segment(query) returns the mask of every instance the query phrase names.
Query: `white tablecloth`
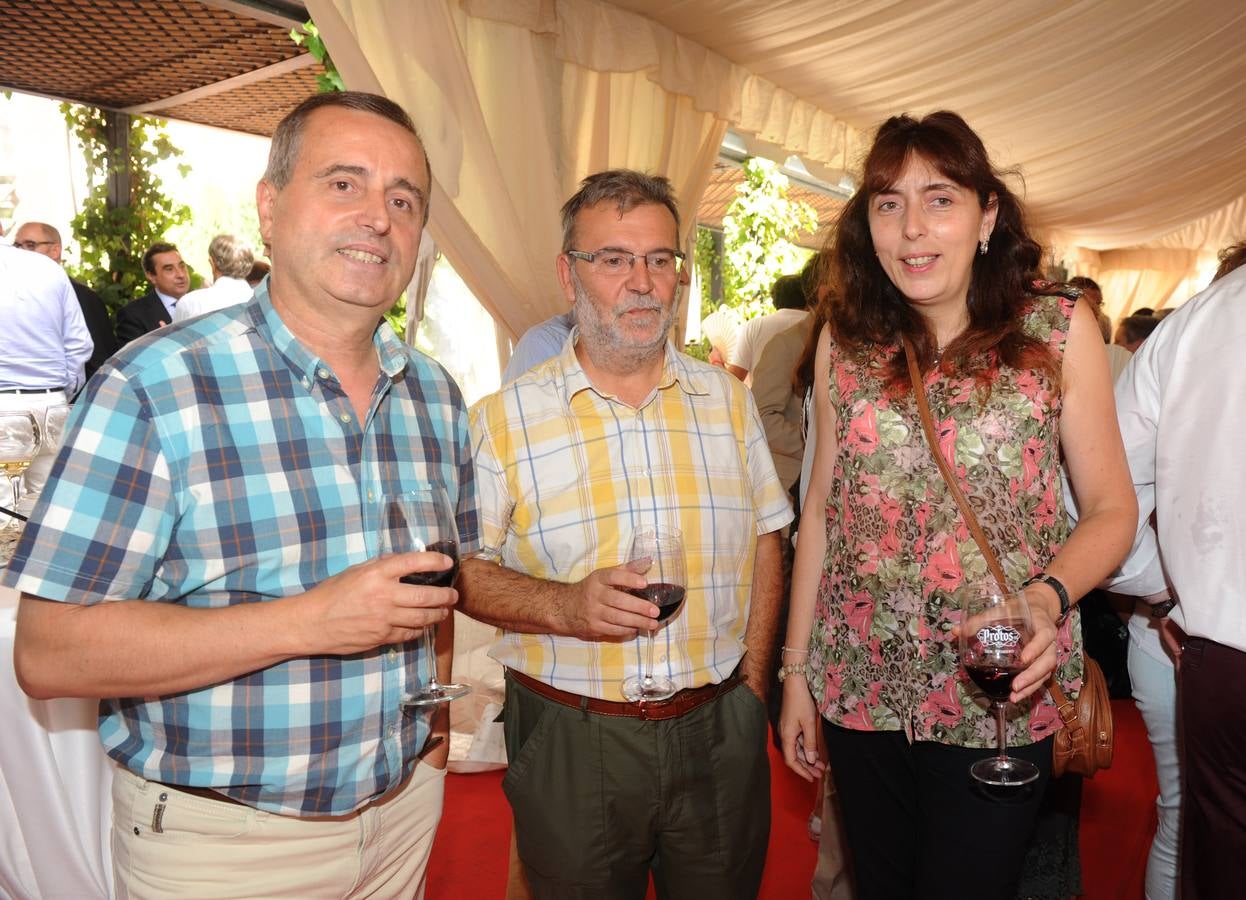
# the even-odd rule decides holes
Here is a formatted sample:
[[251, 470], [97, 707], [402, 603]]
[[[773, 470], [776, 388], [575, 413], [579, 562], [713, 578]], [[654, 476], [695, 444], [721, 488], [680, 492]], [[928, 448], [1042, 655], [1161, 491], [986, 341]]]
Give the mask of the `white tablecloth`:
[[31, 701], [17, 686], [12, 664], [16, 594], [0, 587], [0, 896], [17, 900], [88, 900], [112, 897], [111, 856], [108, 840], [111, 815], [111, 765], [103, 752], [96, 732], [97, 702], [82, 700]]

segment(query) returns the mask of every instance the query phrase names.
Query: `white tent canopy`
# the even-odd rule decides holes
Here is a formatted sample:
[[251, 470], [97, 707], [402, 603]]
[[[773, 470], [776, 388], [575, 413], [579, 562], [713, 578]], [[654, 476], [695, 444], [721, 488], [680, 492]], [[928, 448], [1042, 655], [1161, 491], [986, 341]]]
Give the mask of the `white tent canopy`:
[[676, 182], [688, 218], [695, 209], [724, 129], [729, 126], [799, 155], [828, 175], [855, 168], [875, 126], [892, 113], [954, 109], [977, 129], [1000, 164], [1021, 170], [1028, 208], [1059, 259], [1103, 280], [1111, 306], [1161, 305], [1223, 246], [1244, 237], [1246, 109], [1238, 94], [1246, 79], [1246, 5], [1206, 0], [873, 0], [849, 3], [802, 0], [429, 0], [414, 3], [368, 0], [307, 0], [348, 86], [382, 91], [405, 105], [424, 130], [435, 170], [432, 236], [508, 333], [515, 334], [561, 308], [551, 263], [558, 241], [557, 207], [584, 175], [606, 166], [625, 165], [665, 172]]

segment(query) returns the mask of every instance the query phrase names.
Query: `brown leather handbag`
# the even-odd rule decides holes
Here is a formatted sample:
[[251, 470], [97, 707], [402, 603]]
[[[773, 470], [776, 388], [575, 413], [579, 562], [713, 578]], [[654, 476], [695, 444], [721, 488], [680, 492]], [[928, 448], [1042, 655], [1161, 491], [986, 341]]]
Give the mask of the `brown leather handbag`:
[[[1110, 697], [1102, 671], [1093, 659], [1084, 654], [1084, 677], [1082, 689], [1073, 701], [1064, 694], [1053, 675], [1047, 686], [1064, 725], [1056, 734], [1053, 743], [1053, 776], [1058, 777], [1069, 771], [1091, 778], [1098, 770], [1108, 768], [1112, 762], [1114, 733]], [[912, 345], [907, 338], [902, 338], [909, 375], [928, 447], [961, 513], [993, 576], [1002, 588], [1007, 586], [1007, 579], [949, 465], [941, 452]]]

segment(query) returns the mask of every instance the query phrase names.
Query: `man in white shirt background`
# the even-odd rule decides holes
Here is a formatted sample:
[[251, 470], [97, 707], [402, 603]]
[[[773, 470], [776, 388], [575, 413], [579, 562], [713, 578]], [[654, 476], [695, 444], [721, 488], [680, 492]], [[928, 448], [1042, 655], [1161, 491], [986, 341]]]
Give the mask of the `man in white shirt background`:
[[[105, 305], [96, 292], [86, 285], [71, 278], [70, 282], [82, 310], [87, 327], [94, 345], [94, 350], [85, 367], [87, 379], [118, 349], [111, 318]], [[63, 246], [60, 230], [45, 222], [27, 222], [18, 227], [14, 234], [13, 244], [23, 249], [39, 253], [51, 259], [58, 264], [62, 264]]]
[[211, 286], [191, 291], [180, 298], [173, 312], [173, 321], [178, 322], [220, 309], [248, 301], [254, 292], [246, 279], [255, 261], [251, 248], [234, 235], [221, 234], [214, 237], [208, 247], [209, 260], [213, 279]]
[[808, 317], [806, 292], [803, 285], [804, 273], [780, 276], [771, 288], [771, 297], [777, 312], [750, 319], [744, 323], [726, 360], [726, 368], [751, 388], [753, 370], [761, 359], [762, 352], [771, 338], [783, 331], [805, 321]]
[[[41, 430], [46, 429], [47, 412], [51, 407], [65, 406], [85, 380], [84, 365], [91, 355], [94, 346], [70, 281], [60, 266], [45, 256], [10, 246], [0, 246], [0, 375], [0, 412], [30, 412]], [[24, 475], [25, 491], [16, 508], [20, 514], [28, 514], [47, 479], [60, 442], [46, 439]]]
[[[1186, 899], [1239, 896], [1246, 874], [1246, 682], [1246, 518], [1246, 471], [1240, 456], [1246, 437], [1246, 370], [1239, 357], [1246, 342], [1246, 266], [1219, 279], [1164, 320], [1139, 348], [1116, 388], [1118, 415], [1139, 502], [1140, 535], [1136, 547], [1107, 587], [1140, 596], [1171, 592], [1177, 602], [1164, 629], [1180, 645], [1177, 693], [1184, 788], [1181, 834], [1180, 895]], [[1155, 513], [1158, 542], [1147, 530], [1151, 511]]]

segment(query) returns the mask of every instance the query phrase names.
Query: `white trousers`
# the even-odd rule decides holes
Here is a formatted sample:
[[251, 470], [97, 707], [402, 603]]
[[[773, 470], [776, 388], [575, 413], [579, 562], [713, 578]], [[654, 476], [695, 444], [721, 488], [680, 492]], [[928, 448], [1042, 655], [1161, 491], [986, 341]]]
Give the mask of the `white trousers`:
[[[23, 477], [23, 492], [16, 511], [28, 516], [45, 484], [60, 446], [63, 432], [63, 417], [58, 428], [48, 429], [48, 410], [58, 407], [67, 407], [67, 398], [64, 390], [43, 394], [0, 393], [0, 412], [29, 412], [33, 414], [44, 439], [38, 453]], [[11, 509], [12, 497], [8, 485], [0, 485], [0, 504]], [[8, 523], [8, 517], [0, 516], [6, 521], [0, 522], [0, 527]]]
[[116, 900], [191, 898], [222, 900], [249, 898], [287, 898], [305, 900], [352, 898], [423, 898], [426, 869], [442, 808], [446, 772], [420, 762], [411, 777], [396, 793], [352, 816], [304, 818], [280, 815], [186, 793], [118, 769], [113, 788], [114, 805], [112, 839]]
[[[1131, 632], [1128, 662], [1133, 698], [1143, 718], [1154, 754], [1159, 792], [1156, 800], [1158, 825], [1149, 853], [1146, 871], [1145, 892], [1147, 900], [1173, 900], [1177, 895], [1176, 885], [1181, 813], [1181, 778], [1176, 711], [1176, 674], [1173, 666], [1157, 659], [1141, 647]], [[1135, 612], [1134, 616], [1145, 616], [1150, 627], [1158, 627], [1149, 618], [1149, 612]]]

